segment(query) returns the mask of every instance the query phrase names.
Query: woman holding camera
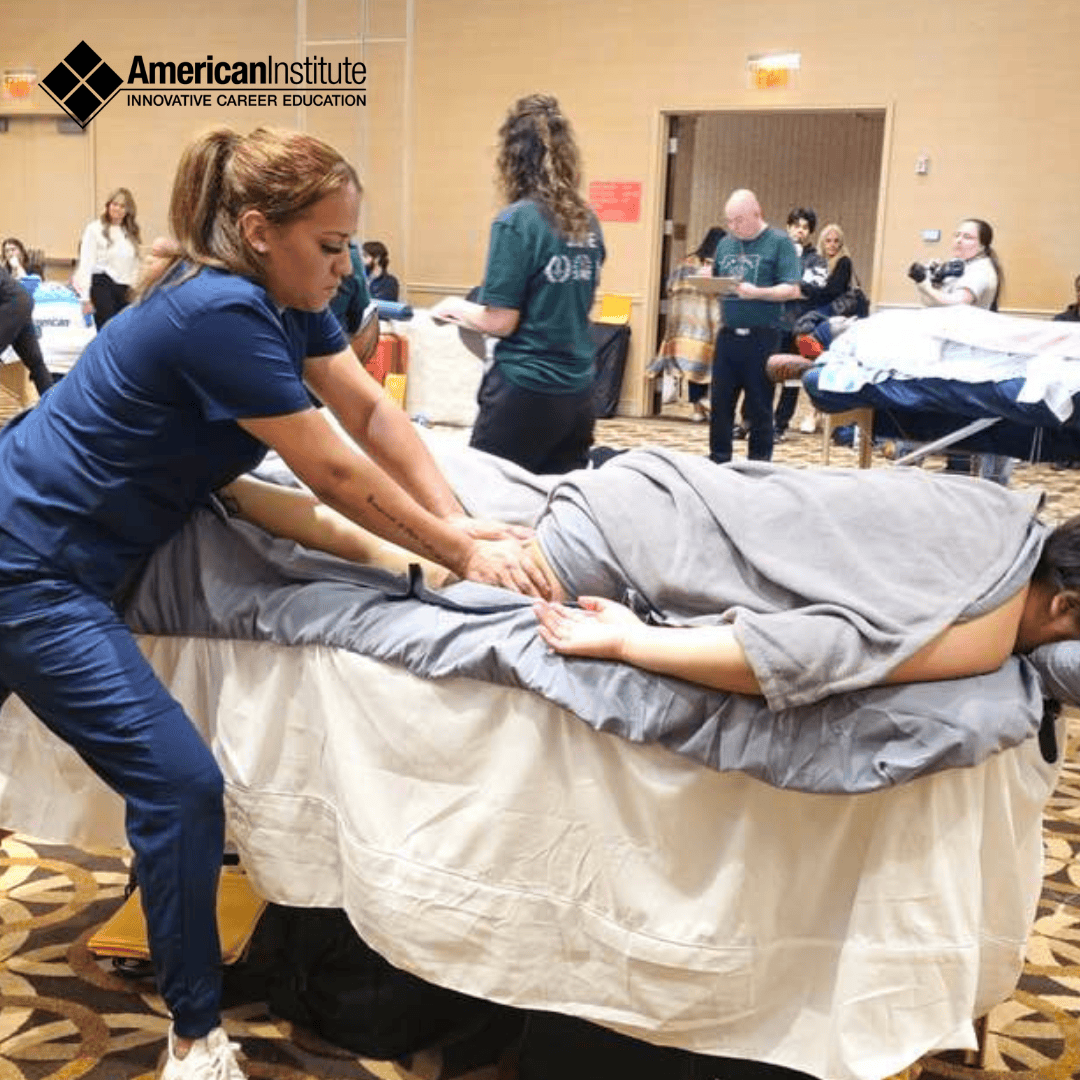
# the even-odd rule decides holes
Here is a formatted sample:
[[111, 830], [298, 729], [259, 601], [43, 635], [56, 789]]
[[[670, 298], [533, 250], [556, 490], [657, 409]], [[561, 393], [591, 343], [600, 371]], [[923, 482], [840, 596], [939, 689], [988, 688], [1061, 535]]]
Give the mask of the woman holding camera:
[[997, 311], [1002, 279], [1001, 266], [992, 246], [993, 229], [986, 221], [979, 219], [965, 219], [959, 223], [955, 233], [952, 250], [953, 260], [944, 264], [931, 263], [927, 266], [917, 263], [909, 269], [909, 275], [915, 282], [923, 306], [940, 306], [966, 304]]
[[[953, 260], [944, 264], [913, 264], [908, 274], [915, 282], [923, 306], [940, 306], [966, 304], [997, 311], [1002, 279], [1000, 262], [992, 246], [993, 228], [983, 219], [965, 219], [957, 226], [952, 247]], [[1007, 486], [1014, 459], [1003, 455], [952, 453], [947, 456], [946, 472], [972, 473], [984, 478]]]

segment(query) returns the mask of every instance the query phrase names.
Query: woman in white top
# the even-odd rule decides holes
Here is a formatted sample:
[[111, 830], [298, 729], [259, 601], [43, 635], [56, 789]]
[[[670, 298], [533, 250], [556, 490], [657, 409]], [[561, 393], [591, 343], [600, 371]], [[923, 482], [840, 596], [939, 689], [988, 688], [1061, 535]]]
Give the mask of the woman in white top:
[[993, 229], [986, 221], [979, 219], [966, 219], [959, 224], [954, 235], [952, 251], [953, 257], [963, 263], [963, 270], [961, 274], [945, 278], [936, 285], [932, 273], [916, 283], [920, 299], [924, 306], [966, 304], [997, 311], [1002, 277], [1001, 267], [992, 245]]
[[88, 224], [82, 236], [78, 263], [74, 277], [74, 286], [81, 299], [84, 313], [93, 312], [95, 324], [98, 330], [130, 302], [131, 287], [138, 276], [140, 232], [136, 217], [136, 205], [131, 192], [125, 188], [118, 188], [108, 197], [102, 215]]
[[[997, 312], [1002, 280], [1001, 265], [992, 246], [993, 228], [983, 219], [964, 219], [956, 228], [951, 255], [964, 266], [960, 274], [946, 277], [935, 285], [933, 273], [915, 283], [923, 306], [939, 306], [967, 304]], [[1013, 459], [1005, 455], [952, 453], [947, 455], [946, 472], [973, 473], [984, 479], [1007, 485], [1012, 471]]]

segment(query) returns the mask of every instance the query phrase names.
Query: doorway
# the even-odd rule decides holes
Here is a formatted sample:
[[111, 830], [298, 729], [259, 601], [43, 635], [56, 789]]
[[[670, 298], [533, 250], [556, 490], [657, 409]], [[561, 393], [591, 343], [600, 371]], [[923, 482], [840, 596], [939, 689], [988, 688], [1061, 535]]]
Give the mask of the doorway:
[[783, 229], [788, 212], [798, 206], [815, 209], [819, 229], [832, 222], [841, 225], [858, 276], [870, 295], [876, 251], [886, 120], [885, 108], [860, 109], [723, 111], [666, 113], [667, 155], [663, 200], [663, 233], [656, 346], [664, 332], [665, 284], [676, 265], [699, 244], [711, 225], [724, 225], [723, 206], [732, 189], [748, 187], [758, 195], [766, 221]]

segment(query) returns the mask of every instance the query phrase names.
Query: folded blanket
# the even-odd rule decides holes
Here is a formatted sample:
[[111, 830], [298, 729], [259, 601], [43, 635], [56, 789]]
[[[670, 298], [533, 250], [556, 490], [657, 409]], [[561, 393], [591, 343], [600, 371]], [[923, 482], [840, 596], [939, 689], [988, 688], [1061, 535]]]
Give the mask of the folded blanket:
[[[255, 527], [204, 511], [156, 554], [129, 603], [127, 618], [136, 632], [265, 640], [286, 644], [321, 644], [357, 651], [430, 678], [465, 677], [477, 680], [478, 696], [485, 682], [531, 688], [595, 727], [635, 741], [654, 741], [716, 769], [742, 771], [776, 786], [819, 792], [870, 791], [940, 769], [972, 765], [1033, 735], [1042, 719], [1042, 689], [1031, 665], [1014, 657], [991, 676], [840, 693], [818, 703], [770, 709], [761, 698], [727, 695], [616, 663], [562, 657], [549, 653], [538, 636], [529, 601], [498, 589], [463, 582], [434, 595], [413, 582], [276, 540]], [[984, 553], [985, 570], [956, 591], [945, 609], [975, 612], [1040, 545], [1030, 512], [1014, 497], [992, 505], [1017, 526], [1011, 545], [941, 550], [945, 534], [928, 549], [926, 558], [942, 562], [924, 578], [931, 589]], [[487, 455], [461, 448], [440, 455], [440, 463], [475, 513], [514, 508], [520, 520], [534, 520], [551, 491], [565, 486], [566, 478], [536, 478]], [[866, 536], [862, 555], [852, 554], [860, 535], [852, 534], [841, 553], [856, 563], [822, 578], [837, 595], [861, 576], [885, 592], [890, 561], [912, 568], [892, 547], [898, 520], [888, 519], [878, 540]], [[890, 621], [911, 610], [927, 631], [945, 615], [919, 602], [915, 586], [896, 588], [896, 599], [867, 621], [872, 636], [890, 642]], [[777, 597], [828, 561], [818, 552], [802, 551], [802, 575], [780, 559], [753, 573], [766, 578]], [[803, 511], [825, 514], [825, 494], [843, 494], [838, 477], [829, 480]], [[740, 605], [734, 621], [744, 635], [768, 617]], [[657, 564], [678, 547], [667, 517], [651, 527], [665, 531]], [[587, 478], [598, 490], [618, 483], [613, 461]], [[697, 471], [685, 461], [661, 457], [661, 471]], [[638, 583], [659, 611], [668, 592], [650, 593], [647, 572]], [[969, 520], [970, 532], [993, 533], [985, 516]], [[733, 517], [752, 517], [750, 503], [731, 508]], [[820, 605], [837, 605], [831, 593]], [[632, 536], [615, 543], [633, 547]]]

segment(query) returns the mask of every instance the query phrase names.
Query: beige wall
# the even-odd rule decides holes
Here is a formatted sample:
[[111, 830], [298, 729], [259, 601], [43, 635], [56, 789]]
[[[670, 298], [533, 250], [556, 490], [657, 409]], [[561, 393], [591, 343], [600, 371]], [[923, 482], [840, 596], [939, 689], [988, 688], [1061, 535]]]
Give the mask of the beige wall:
[[[602, 287], [634, 296], [634, 352], [624, 389], [624, 411], [644, 407], [643, 368], [656, 321], [664, 111], [867, 108], [886, 110], [884, 169], [876, 250], [859, 257], [878, 303], [910, 304], [913, 291], [903, 272], [912, 259], [944, 254], [947, 244], [925, 245], [920, 230], [938, 228], [946, 239], [963, 215], [982, 215], [994, 224], [1006, 273], [1005, 307], [1026, 312], [1052, 312], [1071, 300], [1071, 281], [1080, 267], [1080, 222], [1074, 191], [1080, 165], [1075, 117], [1080, 116], [1080, 85], [1072, 75], [1076, 48], [1073, 6], [1060, 0], [835, 4], [835, 0], [734, 0], [674, 3], [658, 0], [460, 0], [147, 0], [135, 6], [108, 0], [49, 0], [41, 5], [5, 3], [0, 18], [0, 68], [54, 62], [83, 37], [119, 68], [136, 52], [167, 58], [292, 56], [346, 48], [310, 42], [361, 38], [370, 73], [368, 107], [350, 116], [334, 110], [138, 110], [114, 101], [90, 127], [85, 195], [67, 170], [43, 167], [40, 146], [31, 155], [11, 132], [0, 137], [6, 177], [18, 176], [0, 205], [0, 234], [28, 222], [58, 241], [79, 228], [113, 183], [134, 188], [148, 234], [162, 230], [169, 176], [185, 137], [212, 122], [302, 124], [343, 144], [359, 163], [368, 192], [363, 232], [384, 239], [415, 303], [472, 286], [482, 274], [489, 219], [497, 206], [492, 176], [495, 131], [510, 100], [538, 88], [556, 93], [576, 125], [588, 179], [638, 180], [644, 185], [641, 221], [605, 226], [609, 259]], [[746, 56], [777, 49], [801, 51], [802, 67], [794, 88], [766, 92], [747, 89]], [[923, 153], [931, 159], [928, 175], [916, 176], [914, 162]]]

